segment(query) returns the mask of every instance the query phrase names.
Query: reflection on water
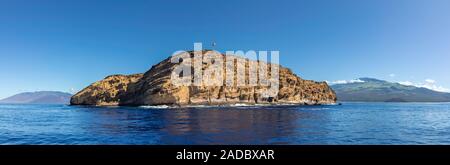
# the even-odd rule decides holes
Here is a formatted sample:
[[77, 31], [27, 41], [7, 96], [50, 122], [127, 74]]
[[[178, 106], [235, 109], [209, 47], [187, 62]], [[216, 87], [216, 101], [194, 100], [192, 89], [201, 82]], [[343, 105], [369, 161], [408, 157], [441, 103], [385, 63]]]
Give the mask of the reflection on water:
[[168, 109], [160, 109], [129, 107], [93, 107], [54, 105], [0, 105], [0, 144], [7, 144], [450, 144], [450, 104], [446, 103], [439, 104], [401, 103], [345, 103], [341, 106], [288, 106], [266, 107], [215, 107]]
[[287, 109], [271, 110], [267, 109], [253, 110], [237, 109], [186, 109], [174, 111], [164, 111], [163, 115], [164, 127], [163, 131], [167, 134], [162, 139], [163, 143], [177, 143], [168, 137], [177, 136], [176, 138], [186, 143], [201, 144], [202, 142], [213, 143], [233, 144], [262, 143], [269, 141], [273, 137], [286, 137], [291, 135], [298, 126], [296, 126], [296, 121], [299, 117], [298, 114], [292, 114], [291, 110]]

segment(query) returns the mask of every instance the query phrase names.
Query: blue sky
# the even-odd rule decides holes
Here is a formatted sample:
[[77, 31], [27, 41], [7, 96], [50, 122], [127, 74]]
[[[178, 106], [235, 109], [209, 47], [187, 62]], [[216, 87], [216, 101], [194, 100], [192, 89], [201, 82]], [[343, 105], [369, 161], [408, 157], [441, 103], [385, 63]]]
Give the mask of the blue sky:
[[163, 0], [159, 1], [79, 0], [0, 0], [0, 99], [19, 92], [41, 90], [76, 91], [111, 74], [125, 74], [145, 72], [154, 64], [167, 57], [177, 50], [192, 50], [194, 41], [207, 44], [216, 41], [218, 51], [233, 50], [280, 50], [280, 64], [290, 68], [303, 78], [324, 81], [349, 80], [361, 77], [372, 77], [400, 82], [421, 85], [425, 84], [450, 89], [450, 0], [295, 0], [275, 1], [253, 0], [241, 1], [229, 0], [205, 1]]

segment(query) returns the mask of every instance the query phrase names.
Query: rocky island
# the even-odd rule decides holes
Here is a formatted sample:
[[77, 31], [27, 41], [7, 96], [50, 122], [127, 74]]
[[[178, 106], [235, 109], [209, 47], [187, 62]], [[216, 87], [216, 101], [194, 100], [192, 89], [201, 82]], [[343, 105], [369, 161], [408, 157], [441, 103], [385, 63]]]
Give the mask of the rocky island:
[[[307, 105], [330, 104], [335, 103], [337, 99], [334, 91], [328, 86], [326, 82], [316, 82], [309, 80], [304, 80], [293, 73], [290, 69], [278, 65], [279, 69], [278, 93], [273, 97], [265, 97], [259, 91], [269, 87], [259, 85], [253, 86], [236, 86], [236, 84], [229, 86], [197, 86], [191, 85], [181, 86], [177, 86], [173, 84], [171, 77], [178, 64], [172, 62], [170, 57], [151, 67], [151, 69], [143, 74], [123, 75], [112, 75], [90, 85], [73, 96], [70, 101], [71, 105], [124, 106], [163, 105], [179, 106], [200, 105], [206, 105], [261, 104], [292, 104]], [[202, 62], [202, 70], [205, 70], [211, 64]], [[248, 74], [249, 64], [244, 64], [246, 70], [245, 74]], [[234, 72], [238, 70], [236, 62], [233, 67]], [[200, 53], [200, 59], [205, 58], [205, 53]], [[261, 61], [254, 61], [246, 59], [250, 62], [265, 63]], [[189, 52], [191, 57], [195, 56], [194, 51]], [[225, 73], [225, 64], [221, 68]], [[225, 80], [228, 74], [222, 74]], [[248, 77], [244, 81], [249, 82]], [[219, 56], [226, 56], [223, 53]], [[272, 64], [268, 68], [270, 71]]]

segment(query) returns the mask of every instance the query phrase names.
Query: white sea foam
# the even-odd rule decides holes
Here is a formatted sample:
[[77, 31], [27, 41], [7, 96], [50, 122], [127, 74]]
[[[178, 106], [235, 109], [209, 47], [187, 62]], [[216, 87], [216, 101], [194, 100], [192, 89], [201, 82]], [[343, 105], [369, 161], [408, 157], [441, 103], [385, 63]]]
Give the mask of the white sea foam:
[[234, 107], [249, 107], [258, 106], [260, 105], [252, 104], [247, 104], [241, 103], [237, 103], [235, 104], [231, 104], [227, 106]]
[[[208, 108], [227, 107], [246, 107], [251, 108], [276, 106], [300, 106], [301, 104], [288, 103], [270, 104], [253, 104], [241, 103], [238, 103], [234, 104], [216, 105], [190, 105], [180, 106], [163, 105], [147, 106], [140, 106], [140, 108], [153, 109], [167, 109], [186, 108]], [[337, 103], [331, 103], [329, 104], [322, 104], [325, 105], [340, 105]]]
[[327, 103], [325, 104], [321, 104], [324, 105], [341, 105], [343, 103]]
[[165, 105], [157, 105], [153, 106], [140, 106], [140, 108], [155, 109], [163, 109], [176, 108], [176, 107]]
[[198, 106], [198, 105], [194, 107], [258, 107], [275, 105], [277, 104], [255, 104], [239, 103], [234, 103], [236, 104], [232, 104], [218, 105], [204, 105]]

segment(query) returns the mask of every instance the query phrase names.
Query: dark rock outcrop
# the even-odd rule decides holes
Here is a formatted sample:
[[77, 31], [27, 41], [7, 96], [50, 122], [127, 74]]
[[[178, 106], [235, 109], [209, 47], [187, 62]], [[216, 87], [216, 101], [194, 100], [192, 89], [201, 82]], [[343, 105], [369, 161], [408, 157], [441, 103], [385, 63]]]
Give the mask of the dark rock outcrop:
[[[262, 96], [261, 92], [271, 87], [256, 85], [258, 86], [238, 86], [235, 84], [231, 86], [197, 86], [191, 85], [181, 86], [177, 86], [172, 83], [171, 77], [174, 70], [178, 65], [171, 62], [171, 57], [153, 66], [146, 74], [141, 74], [126, 76], [120, 75], [110, 76], [89, 86], [72, 97], [71, 104], [76, 105], [129, 105], [133, 106], [148, 105], [176, 105], [180, 106], [191, 105], [217, 105], [240, 104], [305, 104], [309, 105], [322, 104], [331, 104], [336, 102], [336, 97], [334, 91], [324, 82], [316, 82], [302, 79], [297, 76], [289, 69], [279, 66], [279, 92], [273, 97]], [[209, 63], [202, 62], [203, 71], [211, 66]], [[246, 74], [248, 74], [249, 65], [243, 65], [247, 71]], [[236, 68], [238, 62], [236, 62], [233, 69], [237, 75]], [[226, 81], [226, 74], [223, 74], [223, 80]], [[251, 63], [258, 63], [258, 61], [248, 61]], [[222, 68], [225, 73], [225, 63]], [[268, 70], [271, 70], [271, 65], [268, 65]], [[192, 51], [190, 53], [191, 57], [194, 56]], [[249, 80], [247, 75], [245, 81]], [[203, 54], [201, 58], [206, 58]]]

